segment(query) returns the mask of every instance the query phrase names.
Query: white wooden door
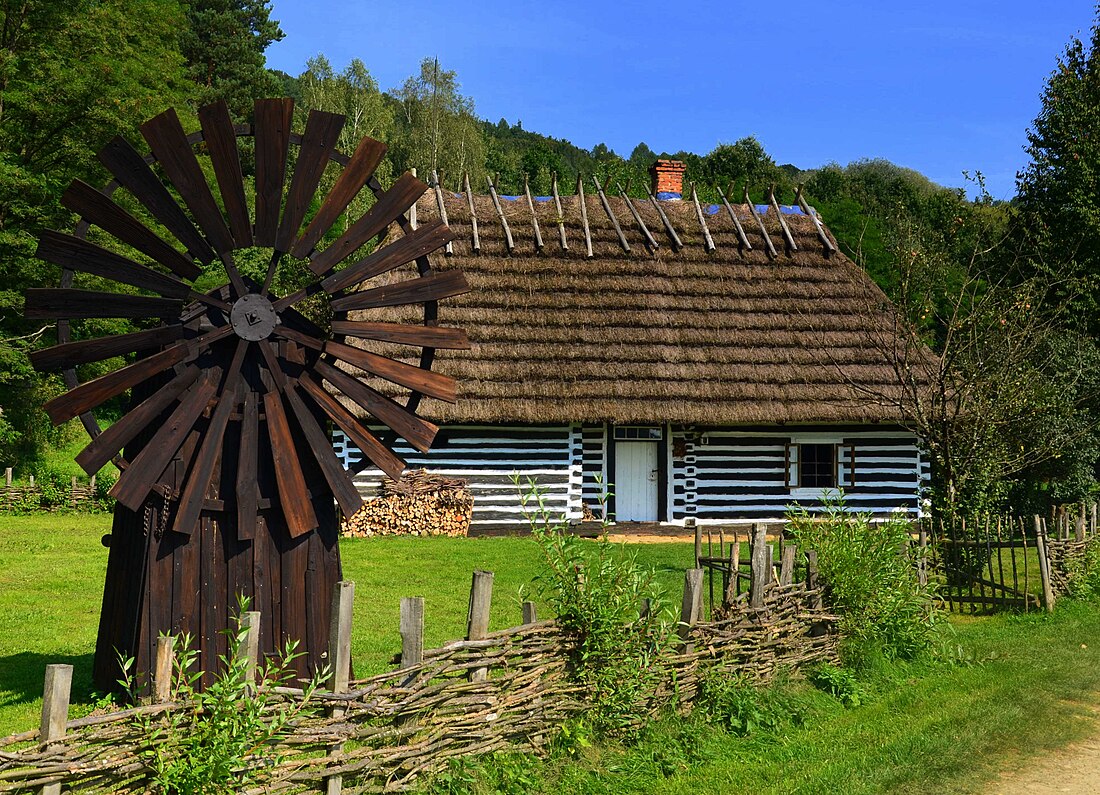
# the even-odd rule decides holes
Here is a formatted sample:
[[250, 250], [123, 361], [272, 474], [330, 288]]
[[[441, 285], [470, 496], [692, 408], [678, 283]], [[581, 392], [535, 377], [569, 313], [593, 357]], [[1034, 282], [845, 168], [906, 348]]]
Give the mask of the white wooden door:
[[657, 442], [639, 441], [620, 441], [615, 444], [615, 477], [612, 489], [615, 496], [616, 521], [658, 521], [658, 487], [659, 483]]

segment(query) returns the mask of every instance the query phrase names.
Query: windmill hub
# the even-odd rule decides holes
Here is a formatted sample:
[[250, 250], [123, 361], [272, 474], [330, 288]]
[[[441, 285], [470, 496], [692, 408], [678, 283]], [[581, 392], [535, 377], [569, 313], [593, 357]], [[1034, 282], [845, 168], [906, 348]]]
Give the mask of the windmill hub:
[[230, 318], [234, 332], [242, 339], [249, 341], [259, 341], [268, 338], [278, 323], [279, 319], [273, 306], [267, 298], [258, 294], [251, 293], [243, 296], [235, 302], [232, 308]]

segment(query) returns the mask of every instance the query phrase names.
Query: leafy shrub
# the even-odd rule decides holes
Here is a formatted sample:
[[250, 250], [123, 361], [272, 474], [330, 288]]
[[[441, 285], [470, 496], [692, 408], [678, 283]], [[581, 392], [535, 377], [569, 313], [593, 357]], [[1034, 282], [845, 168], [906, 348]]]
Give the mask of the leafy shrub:
[[786, 698], [783, 687], [758, 688], [741, 676], [733, 676], [719, 668], [711, 668], [702, 679], [696, 707], [709, 720], [717, 723], [731, 733], [740, 736], [747, 736], [759, 731], [774, 732], [786, 722], [801, 723], [803, 718], [801, 708], [793, 701]]
[[1067, 563], [1067, 572], [1069, 584], [1069, 593], [1073, 598], [1084, 599], [1095, 599], [1100, 598], [1100, 535], [1090, 538], [1081, 556], [1071, 558]]
[[[572, 676], [585, 686], [594, 707], [589, 719], [598, 733], [632, 734], [641, 722], [641, 705], [661, 677], [658, 652], [669, 639], [668, 624], [661, 617], [662, 595], [655, 584], [653, 572], [639, 564], [635, 555], [610, 542], [605, 535], [592, 542], [569, 534], [565, 517], [554, 516], [546, 504], [544, 490], [531, 478], [522, 486], [517, 475], [513, 479], [520, 492], [521, 506], [543, 556], [543, 572], [536, 580], [542, 594], [554, 610], [560, 623], [577, 637], [571, 661]], [[650, 599], [650, 610], [641, 616], [639, 610], [643, 599]]]
[[838, 667], [827, 663], [823, 663], [807, 671], [807, 678], [809, 682], [819, 689], [835, 697], [843, 704], [848, 707], [857, 707], [862, 703], [864, 695], [863, 688], [853, 672], [849, 669]]
[[156, 790], [167, 795], [227, 793], [242, 792], [246, 785], [258, 782], [279, 760], [272, 744], [284, 735], [296, 717], [313, 709], [312, 695], [328, 672], [320, 671], [306, 687], [304, 696], [290, 704], [275, 697], [270, 688], [291, 684], [293, 677], [292, 662], [304, 653], [297, 651], [297, 641], [288, 642], [279, 660], [269, 660], [258, 669], [258, 683], [251, 680], [246, 659], [240, 653], [249, 632], [240, 622], [240, 615], [249, 608], [247, 599], [240, 599], [235, 629], [229, 631], [229, 652], [220, 658], [221, 671], [203, 691], [197, 687], [203, 672], [196, 667], [198, 654], [185, 634], [178, 641], [171, 701], [193, 705], [189, 708], [173, 710], [161, 718], [144, 718], [144, 727], [149, 739], [148, 760]]
[[812, 516], [803, 509], [791, 510], [788, 515], [789, 528], [802, 547], [817, 550], [819, 570], [826, 588], [829, 602], [841, 614], [841, 629], [846, 637], [846, 660], [851, 664], [876, 649], [889, 658], [911, 659], [929, 651], [933, 646], [938, 613], [933, 595], [929, 589], [919, 584], [913, 560], [904, 552], [908, 547], [910, 524], [898, 517], [874, 523], [870, 515], [847, 512], [842, 497], [827, 501], [824, 515]]

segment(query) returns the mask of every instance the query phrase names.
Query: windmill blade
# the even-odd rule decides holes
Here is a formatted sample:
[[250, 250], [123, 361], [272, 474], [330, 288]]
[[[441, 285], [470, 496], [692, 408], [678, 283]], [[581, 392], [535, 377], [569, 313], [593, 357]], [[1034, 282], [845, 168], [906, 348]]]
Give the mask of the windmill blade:
[[32, 352], [28, 357], [35, 368], [40, 371], [56, 371], [95, 361], [100, 361], [129, 353], [135, 353], [157, 348], [182, 338], [183, 326], [177, 323], [137, 332], [60, 344]]
[[274, 247], [282, 202], [294, 104], [291, 98], [257, 100], [254, 105], [255, 131], [256, 202], [255, 206], [256, 218], [254, 234], [255, 246]]
[[289, 327], [284, 324], [276, 327], [272, 334], [297, 343], [311, 349], [319, 351], [324, 347], [324, 340]]
[[403, 215], [429, 187], [406, 171], [393, 186], [379, 197], [376, 203], [338, 239], [313, 257], [309, 264], [310, 269], [317, 275], [324, 274], [388, 227], [397, 218]]
[[393, 480], [399, 480], [407, 464], [375, 437], [368, 429], [364, 428], [358, 419], [320, 385], [310, 378], [303, 376], [297, 382], [312, 399], [329, 417], [337, 426], [341, 428], [366, 457]]
[[123, 138], [116, 136], [97, 156], [120, 184], [127, 188], [166, 229], [182, 243], [194, 259], [204, 263], [211, 262], [216, 256], [209, 243], [201, 236], [157, 176], [145, 162], [142, 156]]
[[346, 320], [333, 320], [331, 324], [332, 334], [339, 336], [349, 336], [386, 342], [441, 349], [470, 350], [470, 343], [466, 332], [461, 329], [434, 326], [412, 325], [395, 323]]
[[291, 249], [292, 256], [302, 259], [308, 258], [314, 248], [321, 238], [335, 223], [363, 187], [373, 175], [386, 151], [386, 144], [368, 137], [364, 137], [359, 143], [349, 162], [344, 168], [320, 209], [314, 217], [303, 234]]
[[302, 138], [281, 221], [276, 235], [275, 250], [285, 252], [290, 250], [331, 155], [335, 148], [345, 121], [344, 115], [310, 109], [305, 132]]
[[259, 454], [258, 439], [258, 394], [250, 389], [245, 396], [241, 414], [241, 431], [236, 478], [237, 522], [237, 539], [242, 540], [253, 538], [257, 523], [258, 513], [258, 458]]
[[140, 383], [184, 361], [194, 353], [214, 341], [231, 333], [231, 328], [223, 327], [194, 340], [177, 344], [165, 350], [81, 384], [65, 393], [46, 402], [44, 408], [53, 423], [57, 425], [95, 408], [107, 400]]
[[322, 281], [322, 286], [329, 295], [384, 273], [433, 252], [457, 237], [440, 219], [434, 219], [403, 236], [389, 245], [342, 269]]
[[188, 366], [172, 380], [103, 431], [77, 455], [75, 460], [89, 476], [96, 473], [146, 427], [155, 420], [198, 378], [200, 371], [196, 366]]
[[171, 108], [141, 125], [141, 132], [163, 170], [178, 192], [216, 252], [220, 255], [232, 250], [234, 246], [233, 238], [217, 205], [191, 145], [174, 109]]
[[244, 189], [239, 150], [236, 135], [227, 104], [223, 99], [203, 107], [198, 112], [204, 138], [217, 181], [233, 239], [238, 248], [252, 246], [252, 230], [247, 200]]
[[265, 414], [274, 462], [279, 497], [291, 537], [296, 538], [317, 528], [318, 524], [304, 476], [297, 458], [292, 433], [278, 392], [267, 392], [264, 396]]
[[83, 272], [154, 292], [164, 297], [182, 299], [189, 297], [193, 292], [190, 286], [175, 277], [160, 273], [134, 261], [80, 238], [47, 229], [40, 237], [35, 255], [39, 259], [76, 271]]
[[331, 383], [348, 398], [413, 445], [418, 451], [427, 452], [439, 428], [323, 360], [319, 360], [315, 366], [316, 372]]
[[457, 402], [457, 386], [454, 378], [409, 364], [384, 357], [362, 349], [329, 340], [324, 347], [324, 352], [356, 367], [387, 380], [428, 396], [451, 403]]
[[182, 278], [194, 281], [202, 273], [202, 269], [189, 258], [179, 252], [103, 193], [79, 179], [74, 179], [60, 199], [63, 206], [110, 234], [118, 240], [129, 245], [163, 265]]
[[353, 293], [333, 300], [330, 305], [335, 312], [342, 312], [363, 309], [376, 308], [437, 300], [467, 293], [471, 288], [461, 271], [446, 271]]
[[238, 404], [237, 391], [241, 367], [249, 344], [246, 340], [240, 339], [226, 373], [217, 404], [203, 437], [199, 451], [190, 468], [190, 475], [184, 487], [173, 528], [184, 535], [190, 535], [192, 529], [198, 525], [215, 466], [221, 454], [226, 430], [232, 412]]
[[109, 493], [122, 504], [134, 511], [139, 510], [168, 464], [178, 451], [197, 420], [216, 393], [221, 376], [221, 369], [216, 367], [207, 371], [199, 382], [193, 386], [171, 415], [166, 423], [162, 425], [131, 464], [121, 474]]
[[183, 306], [183, 301], [173, 299], [64, 288], [30, 288], [25, 291], [24, 317], [29, 318], [66, 319], [81, 318], [167, 318], [178, 316]]
[[345, 516], [352, 517], [362, 506], [364, 501], [334, 452], [330, 438], [321, 428], [312, 412], [308, 409], [297, 392], [292, 382], [285, 391], [284, 395], [292, 410], [311, 450], [322, 470], [325, 479]]

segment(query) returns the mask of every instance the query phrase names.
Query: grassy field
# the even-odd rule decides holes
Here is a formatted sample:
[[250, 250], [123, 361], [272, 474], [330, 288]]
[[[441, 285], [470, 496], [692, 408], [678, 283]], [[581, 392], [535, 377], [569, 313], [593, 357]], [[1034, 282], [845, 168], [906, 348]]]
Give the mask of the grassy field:
[[[886, 665], [865, 674], [863, 704], [850, 709], [821, 692], [797, 684], [762, 695], [762, 705], [782, 717], [773, 727], [744, 738], [691, 718], [657, 721], [638, 746], [594, 746], [548, 763], [519, 762], [471, 777], [467, 785], [474, 792], [641, 793], [759, 792], [764, 793], [978, 792], [994, 775], [1095, 730], [1100, 693], [1100, 609], [1066, 601], [1053, 616], [953, 617], [943, 640], [950, 662]], [[90, 698], [90, 670], [106, 554], [98, 539], [109, 529], [109, 516], [0, 517], [0, 736], [37, 725], [43, 669], [48, 662], [68, 662], [75, 665], [74, 700], [86, 705]], [[518, 623], [521, 598], [529, 598], [538, 568], [538, 548], [528, 539], [348, 539], [342, 545], [346, 577], [357, 582], [353, 656], [358, 676], [382, 670], [399, 647], [398, 605], [401, 595], [426, 596], [426, 644], [434, 645], [463, 634], [471, 570], [478, 568], [496, 571], [493, 628]], [[635, 546], [639, 557], [653, 567], [676, 604], [691, 551], [690, 544]]]

